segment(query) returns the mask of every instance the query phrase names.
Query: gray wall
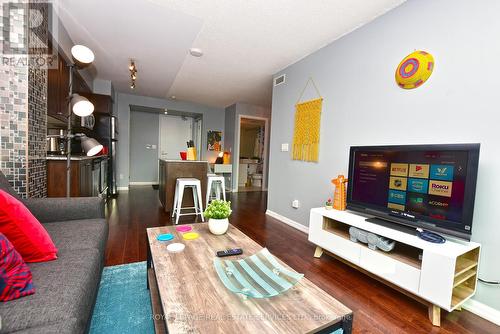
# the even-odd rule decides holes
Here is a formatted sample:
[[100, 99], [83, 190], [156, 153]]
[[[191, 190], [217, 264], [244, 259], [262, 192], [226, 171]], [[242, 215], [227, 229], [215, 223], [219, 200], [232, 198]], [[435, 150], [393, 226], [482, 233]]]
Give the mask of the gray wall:
[[158, 149], [147, 149], [146, 145], [158, 145], [159, 135], [159, 114], [144, 112], [133, 111], [130, 115], [130, 182], [157, 182], [158, 164]]
[[[226, 151], [231, 150], [231, 158], [233, 170], [232, 174], [233, 176], [233, 191], [237, 191], [237, 179], [235, 179], [237, 170], [237, 165], [234, 160], [239, 158], [239, 147], [235, 147], [237, 140], [239, 136], [238, 129], [239, 116], [243, 115], [267, 118], [269, 119], [268, 127], [271, 129], [271, 108], [243, 103], [237, 103], [225, 108], [226, 115], [225, 126], [226, 133], [224, 137], [224, 150]], [[264, 188], [267, 188], [267, 184], [264, 184]]]
[[224, 145], [223, 149], [224, 151], [233, 153], [234, 151], [235, 140], [236, 124], [236, 104], [231, 105], [225, 108], [225, 132], [223, 135], [224, 141]]
[[202, 139], [202, 148], [200, 149], [201, 159], [213, 161], [217, 154], [214, 152], [207, 152], [207, 130], [215, 130], [224, 131], [224, 108], [218, 108], [182, 101], [175, 101], [163, 99], [120, 93], [116, 93], [114, 102], [116, 107], [115, 111], [118, 118], [118, 124], [119, 130], [117, 156], [117, 173], [118, 187], [127, 187], [129, 183], [129, 165], [130, 159], [129, 155], [130, 141], [130, 105], [136, 105], [157, 108], [167, 108], [180, 111], [193, 112], [203, 114]]
[[[347, 174], [348, 150], [351, 145], [481, 142], [481, 149], [472, 239], [483, 244], [479, 276], [491, 280], [500, 280], [498, 257], [500, 253], [500, 224], [494, 215], [497, 210], [500, 185], [499, 131], [498, 88], [500, 45], [497, 41], [500, 34], [500, 2], [494, 0], [474, 1], [440, 0], [410, 0], [399, 7], [276, 74], [286, 73], [286, 83], [274, 88], [272, 105], [271, 158], [268, 209], [304, 225], [308, 225], [309, 209], [323, 205], [324, 200], [332, 196], [333, 188], [329, 181], [339, 173]], [[291, 143], [293, 134], [294, 105], [309, 76], [313, 77], [324, 98], [321, 126], [320, 163], [312, 163], [291, 161], [291, 152], [280, 152], [281, 143]], [[422, 49], [432, 53], [435, 59], [434, 73], [424, 85], [414, 90], [401, 90], [394, 81], [394, 72], [401, 59], [416, 49]], [[480, 284], [475, 299], [500, 310], [500, 287]], [[296, 210], [291, 208], [292, 199], [301, 200], [301, 207]], [[315, 97], [313, 89], [308, 89], [305, 99]]]

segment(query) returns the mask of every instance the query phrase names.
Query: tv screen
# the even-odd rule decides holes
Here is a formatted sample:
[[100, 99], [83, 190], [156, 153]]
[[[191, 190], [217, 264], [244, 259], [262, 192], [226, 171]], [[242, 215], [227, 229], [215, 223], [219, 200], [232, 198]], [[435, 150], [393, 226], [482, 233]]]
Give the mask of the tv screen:
[[351, 147], [350, 154], [347, 202], [348, 209], [369, 214], [393, 222], [415, 227], [420, 227], [470, 240], [479, 154], [480, 144], [451, 144], [445, 145], [368, 146], [362, 147]]

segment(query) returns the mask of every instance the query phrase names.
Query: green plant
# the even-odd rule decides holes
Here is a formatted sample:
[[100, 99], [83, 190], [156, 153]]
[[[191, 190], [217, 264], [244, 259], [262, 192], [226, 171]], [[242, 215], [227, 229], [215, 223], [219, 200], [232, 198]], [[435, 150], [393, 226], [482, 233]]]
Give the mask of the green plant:
[[218, 200], [213, 200], [208, 206], [205, 211], [204, 213], [204, 217], [208, 219], [224, 219], [229, 217], [232, 211], [231, 208], [231, 203], [230, 201]]

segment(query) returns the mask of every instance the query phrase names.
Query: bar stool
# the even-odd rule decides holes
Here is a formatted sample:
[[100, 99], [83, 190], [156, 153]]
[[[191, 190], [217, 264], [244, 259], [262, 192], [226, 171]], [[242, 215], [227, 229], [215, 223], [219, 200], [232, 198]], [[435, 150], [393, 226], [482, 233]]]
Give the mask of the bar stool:
[[[215, 174], [208, 174], [207, 177], [208, 177], [206, 197], [206, 206], [208, 206], [209, 202], [215, 198], [215, 199], [220, 200], [221, 198], [221, 191], [223, 196], [224, 201], [226, 200], [225, 187], [225, 180], [224, 176], [220, 176]], [[215, 191], [216, 195], [214, 198], [212, 195], [212, 187], [215, 186]]]
[[[203, 223], [204, 221], [203, 210], [201, 190], [201, 183], [199, 179], [193, 178], [178, 178], [176, 181], [176, 185], [174, 199], [174, 207], [172, 211], [172, 217], [176, 216], [175, 224], [178, 224], [179, 216], [190, 215], [200, 215]], [[193, 193], [194, 207], [182, 207], [182, 202], [185, 188], [191, 188]], [[181, 210], [185, 210], [188, 209], [194, 209], [196, 212], [188, 213], [181, 213]]]

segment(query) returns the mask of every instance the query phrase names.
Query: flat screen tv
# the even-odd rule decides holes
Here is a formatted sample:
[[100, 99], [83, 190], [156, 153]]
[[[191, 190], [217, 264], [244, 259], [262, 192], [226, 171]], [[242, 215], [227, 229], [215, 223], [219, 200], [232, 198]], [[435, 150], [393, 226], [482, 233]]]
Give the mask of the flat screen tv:
[[347, 209], [367, 214], [383, 220], [379, 222], [387, 221], [412, 227], [417, 227], [469, 240], [472, 232], [472, 223], [480, 144], [448, 144], [442, 145], [367, 146], [350, 147], [350, 151], [347, 202]]

